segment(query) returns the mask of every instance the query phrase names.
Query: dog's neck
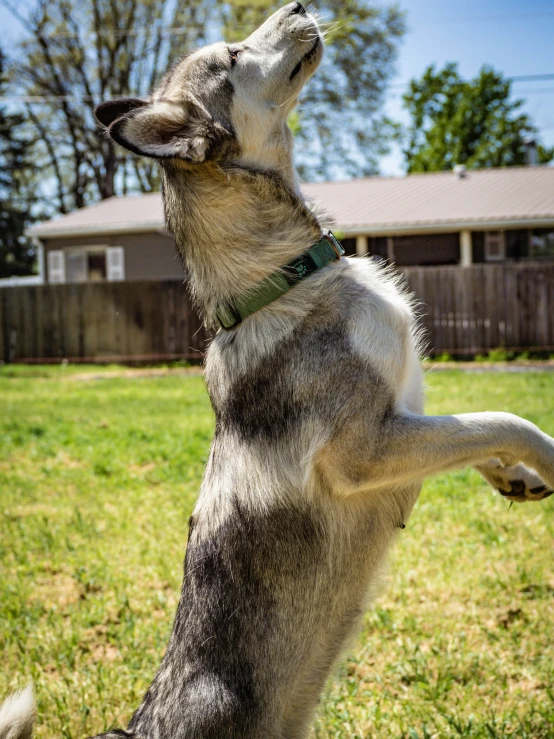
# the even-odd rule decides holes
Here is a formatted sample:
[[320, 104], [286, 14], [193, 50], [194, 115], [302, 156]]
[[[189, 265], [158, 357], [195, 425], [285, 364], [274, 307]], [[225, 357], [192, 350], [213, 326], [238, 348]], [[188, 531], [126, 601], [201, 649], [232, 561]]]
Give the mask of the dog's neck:
[[208, 327], [216, 326], [216, 309], [231, 299], [243, 294], [319, 240], [321, 236], [321, 228], [317, 219], [294, 189], [294, 185], [278, 174], [229, 165], [221, 166], [211, 163], [191, 165], [172, 160], [163, 167], [163, 189], [166, 220], [184, 259], [194, 300]]

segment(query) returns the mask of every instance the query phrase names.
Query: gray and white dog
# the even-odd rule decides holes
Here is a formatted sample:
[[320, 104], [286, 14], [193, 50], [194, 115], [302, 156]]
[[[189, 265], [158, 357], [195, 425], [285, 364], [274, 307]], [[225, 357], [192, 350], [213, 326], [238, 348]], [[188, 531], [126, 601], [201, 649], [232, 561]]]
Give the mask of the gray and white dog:
[[[543, 499], [554, 490], [554, 441], [532, 424], [508, 413], [483, 413], [444, 417], [425, 417], [413, 304], [392, 274], [369, 259], [336, 259], [293, 284], [293, 288], [216, 334], [206, 357], [206, 381], [216, 417], [216, 432], [197, 504], [191, 519], [183, 588], [170, 641], [160, 669], [126, 730], [103, 735], [158, 739], [299, 739], [306, 736], [324, 683], [356, 628], [390, 544], [410, 514], [425, 476], [473, 464], [504, 496], [518, 501]], [[286, 122], [301, 90], [321, 61], [324, 45], [316, 22], [298, 2], [282, 8], [240, 45], [215, 44], [185, 57], [169, 73], [150, 101], [126, 100], [105, 103], [96, 111], [109, 136], [128, 150], [160, 159], [167, 223], [184, 257], [195, 301], [209, 326], [214, 326], [240, 296], [254, 295], [261, 282], [279, 273], [323, 237], [321, 221], [302, 196], [293, 165], [292, 138]], [[30, 730], [32, 703], [29, 692], [11, 701], [0, 718], [0, 738], [25, 736]]]

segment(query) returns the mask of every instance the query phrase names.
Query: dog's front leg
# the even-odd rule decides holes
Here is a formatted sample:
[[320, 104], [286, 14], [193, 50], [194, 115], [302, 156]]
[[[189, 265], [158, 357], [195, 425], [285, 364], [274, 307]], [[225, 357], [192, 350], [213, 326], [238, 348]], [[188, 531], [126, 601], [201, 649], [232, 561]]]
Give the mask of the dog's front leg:
[[475, 468], [493, 488], [506, 498], [515, 502], [538, 501], [550, 496], [554, 493], [543, 481], [536, 472], [521, 463], [511, 467], [504, 467], [499, 460], [495, 459], [484, 464], [475, 466]]
[[363, 425], [355, 427], [337, 442], [337, 456], [346, 492], [401, 485], [455, 468], [475, 465], [489, 480], [496, 459], [496, 471], [501, 470], [505, 479], [528, 468], [536, 471], [537, 475], [527, 470], [527, 483], [535, 488], [545, 486], [538, 494], [539, 498], [530, 495], [528, 499], [540, 499], [554, 491], [554, 440], [528, 421], [508, 413], [477, 413], [452, 416], [422, 416], [411, 414], [394, 414], [381, 423], [378, 432], [367, 427], [366, 445], [362, 437]]

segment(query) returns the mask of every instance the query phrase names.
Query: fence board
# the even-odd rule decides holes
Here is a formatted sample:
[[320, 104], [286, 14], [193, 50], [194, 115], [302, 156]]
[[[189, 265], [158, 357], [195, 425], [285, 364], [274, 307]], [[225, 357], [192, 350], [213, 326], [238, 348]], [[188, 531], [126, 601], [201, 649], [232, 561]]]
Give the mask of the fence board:
[[186, 290], [181, 281], [162, 281], [24, 286], [0, 288], [0, 362], [51, 362], [66, 359], [75, 362], [114, 361], [153, 361], [167, 359], [200, 359], [205, 345], [204, 329], [192, 307]]
[[[0, 360], [7, 362], [60, 361], [65, 358], [71, 361], [150, 361], [174, 359], [201, 359], [206, 348], [208, 337], [181, 281], [164, 281], [27, 286], [0, 288]], [[554, 262], [461, 266], [404, 268], [400, 271], [420, 304], [420, 320], [430, 353], [446, 352], [456, 355], [472, 355], [500, 347], [512, 350], [532, 349], [554, 351]]]

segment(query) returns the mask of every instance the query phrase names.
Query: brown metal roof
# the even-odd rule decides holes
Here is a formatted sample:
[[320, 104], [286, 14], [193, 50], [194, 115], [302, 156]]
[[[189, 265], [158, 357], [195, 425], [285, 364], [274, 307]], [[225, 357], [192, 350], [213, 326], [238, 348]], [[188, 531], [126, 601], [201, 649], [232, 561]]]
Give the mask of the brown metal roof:
[[113, 197], [78, 210], [71, 213], [37, 225], [28, 230], [27, 234], [43, 239], [55, 237], [95, 235], [102, 234], [160, 231], [165, 229], [161, 193], [148, 194], [123, 197]]
[[[335, 220], [337, 229], [348, 235], [410, 233], [440, 230], [523, 227], [554, 225], [554, 167], [519, 167], [469, 171], [462, 177], [453, 172], [419, 174], [398, 178], [375, 177], [344, 182], [311, 183], [303, 186], [305, 194], [319, 203]], [[40, 238], [164, 230], [163, 213], [160, 193], [110, 199], [34, 227], [29, 233]]]

